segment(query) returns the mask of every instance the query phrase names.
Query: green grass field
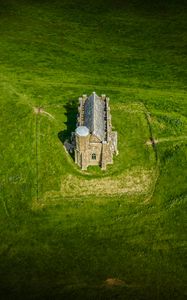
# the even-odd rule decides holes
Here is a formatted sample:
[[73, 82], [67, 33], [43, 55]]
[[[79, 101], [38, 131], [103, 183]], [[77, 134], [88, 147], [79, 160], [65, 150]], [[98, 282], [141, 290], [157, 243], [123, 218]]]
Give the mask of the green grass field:
[[[147, 1], [131, 0], [86, 0], [42, 0], [0, 0], [0, 60], [1, 150], [0, 261], [0, 299], [98, 299], [139, 299], [185, 299], [187, 295], [186, 286], [186, 225], [187, 175], [187, 52], [187, 6], [183, 0]], [[118, 131], [119, 145], [119, 154], [114, 160], [114, 164], [103, 171], [96, 167], [89, 167], [87, 172], [81, 171], [65, 151], [62, 141], [75, 129], [77, 100], [80, 95], [94, 92], [107, 94], [110, 98], [113, 127]], [[42, 113], [37, 113], [37, 107], [42, 107]], [[150, 139], [156, 140], [153, 146]]]

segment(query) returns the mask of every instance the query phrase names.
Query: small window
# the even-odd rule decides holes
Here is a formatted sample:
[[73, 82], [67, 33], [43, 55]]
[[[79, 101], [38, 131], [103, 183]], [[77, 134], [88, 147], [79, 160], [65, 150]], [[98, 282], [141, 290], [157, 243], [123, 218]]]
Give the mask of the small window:
[[94, 152], [92, 155], [92, 160], [96, 160], [96, 154]]

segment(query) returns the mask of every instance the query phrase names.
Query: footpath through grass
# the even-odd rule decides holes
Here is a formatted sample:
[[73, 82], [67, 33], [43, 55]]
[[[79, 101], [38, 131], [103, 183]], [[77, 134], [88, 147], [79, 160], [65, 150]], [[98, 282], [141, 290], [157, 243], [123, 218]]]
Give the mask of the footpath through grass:
[[[173, 299], [185, 299], [186, 261], [185, 209], [187, 196], [186, 175], [187, 110], [186, 79], [186, 27], [187, 13], [184, 1], [158, 1], [151, 4], [147, 1], [98, 0], [40, 1], [2, 0], [0, 4], [0, 30], [1, 36], [0, 63], [1, 149], [0, 261], [0, 299]], [[95, 167], [82, 172], [65, 151], [62, 142], [74, 130], [76, 121], [77, 98], [84, 93], [89, 94], [94, 91], [107, 94], [111, 100], [112, 123], [119, 136], [119, 154], [105, 172]]]

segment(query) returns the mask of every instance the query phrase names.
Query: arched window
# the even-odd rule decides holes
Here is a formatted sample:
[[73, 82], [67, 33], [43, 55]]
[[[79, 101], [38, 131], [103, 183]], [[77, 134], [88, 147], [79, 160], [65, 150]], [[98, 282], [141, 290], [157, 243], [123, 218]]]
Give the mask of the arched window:
[[94, 152], [92, 155], [92, 160], [96, 160], [96, 154]]

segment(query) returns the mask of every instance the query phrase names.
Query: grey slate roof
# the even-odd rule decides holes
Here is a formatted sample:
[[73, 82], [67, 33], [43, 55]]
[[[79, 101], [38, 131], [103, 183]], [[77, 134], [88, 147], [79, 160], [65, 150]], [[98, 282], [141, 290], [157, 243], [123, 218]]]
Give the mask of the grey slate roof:
[[105, 102], [93, 92], [86, 100], [84, 106], [84, 125], [91, 131], [89, 132], [93, 134], [96, 136], [102, 141], [105, 139], [105, 123], [104, 119], [105, 111]]

